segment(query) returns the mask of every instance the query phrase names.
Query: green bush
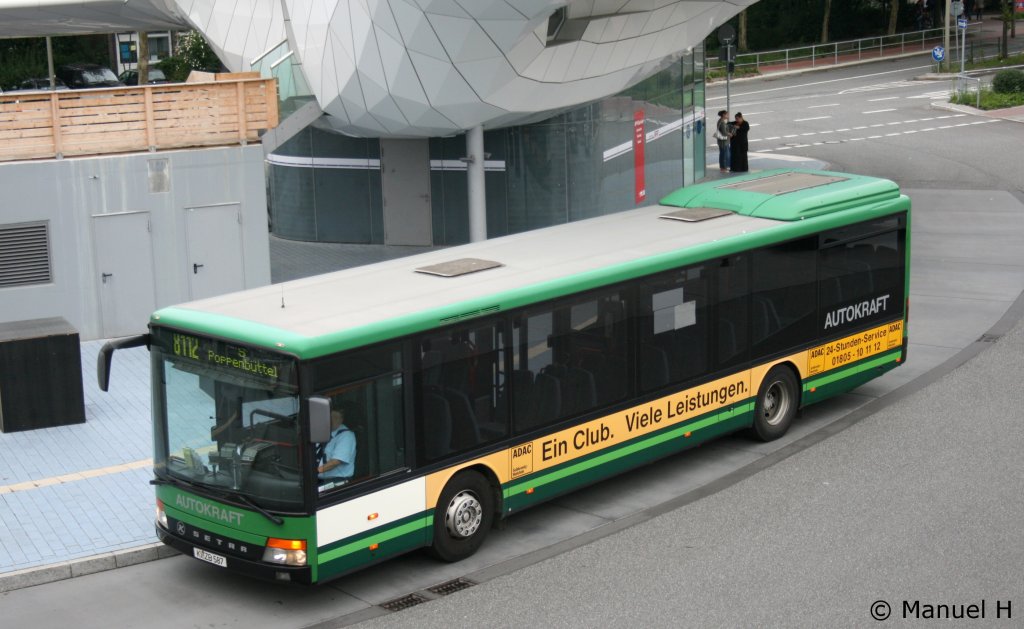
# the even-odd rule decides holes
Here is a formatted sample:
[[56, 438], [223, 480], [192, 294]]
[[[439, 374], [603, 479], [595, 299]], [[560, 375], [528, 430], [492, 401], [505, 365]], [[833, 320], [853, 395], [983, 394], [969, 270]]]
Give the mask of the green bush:
[[212, 49], [197, 31], [190, 31], [180, 36], [177, 46], [177, 54], [164, 59], [157, 65], [171, 82], [184, 82], [192, 70], [198, 70], [212, 72], [218, 72], [223, 67]]
[[954, 93], [951, 97], [950, 102], [957, 104], [966, 105], [973, 107], [977, 105], [983, 110], [993, 110], [1019, 106], [1024, 105], [1024, 92], [1008, 93], [997, 93], [988, 88], [981, 89], [980, 98], [975, 92]]
[[992, 86], [994, 92], [1001, 94], [1024, 93], [1024, 71], [1016, 69], [1007, 69], [997, 72], [993, 79]]

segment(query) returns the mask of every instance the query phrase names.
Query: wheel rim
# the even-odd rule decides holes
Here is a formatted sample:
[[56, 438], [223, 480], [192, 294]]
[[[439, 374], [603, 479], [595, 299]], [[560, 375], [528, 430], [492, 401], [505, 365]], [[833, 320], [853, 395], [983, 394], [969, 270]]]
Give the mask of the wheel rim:
[[786, 417], [791, 403], [789, 390], [782, 381], [775, 381], [766, 390], [761, 412], [766, 423], [771, 426], [776, 426]]
[[483, 508], [481, 503], [473, 493], [467, 490], [458, 493], [451, 501], [445, 515], [446, 530], [454, 537], [461, 539], [470, 537], [478, 531], [483, 519]]

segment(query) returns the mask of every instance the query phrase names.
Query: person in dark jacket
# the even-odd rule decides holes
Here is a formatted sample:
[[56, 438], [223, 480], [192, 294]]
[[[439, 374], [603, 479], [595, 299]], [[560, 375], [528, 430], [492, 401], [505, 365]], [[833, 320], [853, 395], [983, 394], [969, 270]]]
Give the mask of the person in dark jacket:
[[731, 163], [731, 172], [748, 172], [748, 135], [750, 127], [749, 123], [744, 120], [741, 113], [735, 114], [735, 121], [732, 127], [732, 134], [730, 143]]

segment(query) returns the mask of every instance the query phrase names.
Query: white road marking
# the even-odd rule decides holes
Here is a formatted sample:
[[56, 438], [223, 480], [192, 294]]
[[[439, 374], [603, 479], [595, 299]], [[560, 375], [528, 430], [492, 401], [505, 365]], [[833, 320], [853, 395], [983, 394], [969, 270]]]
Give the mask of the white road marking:
[[[833, 83], [837, 82], [863, 79], [868, 77], [877, 76], [882, 76], [914, 70], [929, 69], [933, 67], [933, 64], [913, 67], [855, 76], [811, 82], [797, 85], [777, 87], [734, 94], [731, 96], [735, 98], [759, 94]], [[919, 86], [919, 82], [907, 81], [898, 81], [899, 86]], [[707, 98], [706, 102], [721, 100], [725, 100], [726, 95], [724, 95]], [[841, 94], [858, 91], [865, 91], [861, 88], [853, 88], [855, 89], [839, 92]], [[890, 83], [876, 89], [884, 89]]]
[[901, 98], [898, 96], [890, 96], [892, 97], [887, 97], [872, 99], [868, 99], [868, 102], [876, 102], [890, 100], [897, 99]]
[[889, 108], [887, 109], [873, 110], [861, 112], [863, 114], [872, 114], [896, 111], [896, 109], [894, 108]]
[[[874, 139], [881, 139], [887, 137], [893, 137], [931, 131], [999, 122], [999, 119], [991, 119], [987, 120], [980, 120], [936, 127], [930, 127], [919, 129], [909, 129], [899, 132], [895, 132], [882, 135], [875, 135], [864, 137], [857, 137], [845, 139], [829, 140], [801, 144], [793, 143], [773, 149], [759, 149], [763, 152], [772, 150], [779, 151], [816, 146], [820, 146], [826, 144], [839, 144], [849, 142], [855, 142]], [[832, 131], [817, 132], [823, 134], [832, 133]], [[875, 126], [886, 126], [884, 125], [872, 125]], [[801, 134], [804, 135], [815, 135], [813, 134]], [[794, 136], [783, 136], [786, 137], [796, 137]]]
[[793, 122], [800, 122], [816, 120], [820, 120], [827, 119], [831, 118], [831, 116], [817, 116], [819, 117], [815, 117], [798, 119], [793, 120]]
[[832, 103], [830, 104], [825, 104], [810, 106], [806, 107], [809, 109], [832, 107], [840, 106], [840, 104], [838, 103]]

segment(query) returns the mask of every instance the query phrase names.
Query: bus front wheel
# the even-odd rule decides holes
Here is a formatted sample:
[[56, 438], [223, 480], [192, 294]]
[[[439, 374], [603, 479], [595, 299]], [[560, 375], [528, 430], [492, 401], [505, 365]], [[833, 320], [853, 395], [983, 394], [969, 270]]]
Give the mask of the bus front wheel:
[[479, 474], [473, 471], [463, 471], [455, 475], [444, 488], [435, 507], [433, 527], [433, 541], [430, 551], [436, 557], [444, 561], [453, 562], [469, 557], [479, 549], [492, 525], [494, 514], [493, 494], [489, 483]]
[[752, 430], [755, 437], [763, 441], [770, 441], [785, 435], [796, 413], [798, 402], [797, 381], [791, 370], [784, 366], [776, 366], [770, 370], [762, 382], [755, 405], [754, 420]]

